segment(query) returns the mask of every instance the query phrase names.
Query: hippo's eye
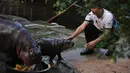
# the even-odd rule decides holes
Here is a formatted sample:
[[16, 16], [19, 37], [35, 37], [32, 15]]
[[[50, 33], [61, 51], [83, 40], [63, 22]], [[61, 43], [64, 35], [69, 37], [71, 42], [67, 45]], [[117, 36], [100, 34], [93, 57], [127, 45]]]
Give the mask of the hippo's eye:
[[22, 51], [27, 52], [29, 51], [29, 48], [28, 47], [24, 47], [22, 50]]
[[30, 53], [28, 54], [32, 55], [33, 54], [33, 50], [31, 49], [27, 51]]

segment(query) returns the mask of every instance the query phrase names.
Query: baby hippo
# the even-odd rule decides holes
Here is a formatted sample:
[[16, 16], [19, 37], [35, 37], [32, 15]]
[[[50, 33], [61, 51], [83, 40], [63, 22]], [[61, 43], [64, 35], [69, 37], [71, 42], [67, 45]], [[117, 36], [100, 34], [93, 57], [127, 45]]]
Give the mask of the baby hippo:
[[54, 65], [53, 60], [53, 59], [57, 54], [58, 58], [59, 61], [64, 59], [62, 58], [61, 53], [61, 52], [70, 48], [74, 46], [74, 42], [73, 42], [70, 40], [65, 39], [51, 38], [39, 38], [41, 39], [37, 40], [37, 44], [41, 47], [41, 51], [42, 55], [46, 55], [50, 57], [49, 61], [51, 65]]

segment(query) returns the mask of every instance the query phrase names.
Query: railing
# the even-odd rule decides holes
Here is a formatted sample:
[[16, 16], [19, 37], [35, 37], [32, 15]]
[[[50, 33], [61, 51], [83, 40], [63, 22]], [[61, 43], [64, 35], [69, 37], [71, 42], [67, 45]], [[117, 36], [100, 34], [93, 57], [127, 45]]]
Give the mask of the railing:
[[12, 3], [10, 2], [15, 3], [48, 3], [49, 0], [0, 0], [0, 3], [6, 2], [7, 3]]
[[3, 14], [14, 15], [26, 18], [29, 20], [39, 20], [37, 19], [42, 20], [46, 20], [50, 18], [51, 15], [52, 17], [53, 11], [53, 7], [48, 5], [48, 6], [43, 3], [29, 3], [31, 4], [27, 3], [18, 3], [18, 1], [15, 2], [16, 1], [11, 2], [7, 3], [9, 2], [4, 3], [6, 2], [1, 2], [0, 5], [0, 14]]

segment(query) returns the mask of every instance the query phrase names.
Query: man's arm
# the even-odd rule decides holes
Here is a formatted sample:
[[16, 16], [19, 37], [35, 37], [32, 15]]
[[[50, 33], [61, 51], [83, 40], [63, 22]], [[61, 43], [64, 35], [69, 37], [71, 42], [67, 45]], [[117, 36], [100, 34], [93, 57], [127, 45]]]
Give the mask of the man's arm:
[[109, 39], [111, 31], [111, 29], [105, 29], [102, 35], [100, 36], [96, 39], [95, 38], [95, 43], [97, 43], [103, 40], [103, 41], [107, 41]]
[[67, 38], [71, 40], [80, 34], [87, 26], [89, 22], [88, 21], [84, 21], [76, 30], [72, 35]]
[[111, 35], [110, 36], [111, 30], [112, 29], [105, 29], [102, 35], [100, 36], [96, 39], [88, 43], [86, 46], [90, 49], [94, 48], [96, 44], [97, 44], [101, 41], [107, 41]]

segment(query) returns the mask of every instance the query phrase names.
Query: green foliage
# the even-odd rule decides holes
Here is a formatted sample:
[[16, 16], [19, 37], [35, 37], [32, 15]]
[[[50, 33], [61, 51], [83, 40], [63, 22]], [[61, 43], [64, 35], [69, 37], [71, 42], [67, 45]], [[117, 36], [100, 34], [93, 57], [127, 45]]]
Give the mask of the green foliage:
[[[115, 34], [117, 39], [113, 39], [115, 40], [114, 41], [120, 38], [118, 36], [123, 34], [124, 36], [128, 38], [128, 41], [130, 41], [130, 31], [129, 33], [130, 29], [129, 30], [130, 26], [130, 22], [129, 24], [130, 20], [130, 8], [129, 10], [130, 6], [130, 0], [79, 0], [77, 4], [78, 5], [73, 5], [77, 8], [75, 8], [77, 11], [78, 16], [80, 14], [82, 16], [86, 16], [87, 14], [90, 10], [90, 6], [94, 4], [99, 4], [104, 8], [112, 12], [119, 22], [120, 24], [120, 32], [119, 30], [117, 31], [121, 34]], [[65, 10], [68, 6], [74, 2], [74, 0], [57, 0], [55, 6], [57, 10], [57, 12]], [[102, 42], [96, 47], [104, 47], [104, 44], [105, 46], [109, 44], [107, 44], [103, 42]], [[113, 54], [113, 58], [116, 62], [116, 54]], [[110, 42], [114, 40], [112, 40], [108, 41]]]
[[130, 20], [130, 16], [128, 19], [127, 16], [123, 16], [122, 18], [121, 16], [121, 23], [122, 21], [121, 28], [122, 26], [121, 31], [121, 33], [123, 33], [125, 37], [129, 38], [127, 40], [130, 44], [130, 31], [129, 33], [130, 29], [130, 22], [129, 24]]
[[71, 2], [72, 4], [72, 0], [57, 0], [55, 4], [52, 6], [56, 8], [56, 13], [58, 14], [62, 11], [66, 9]]
[[[79, 6], [73, 5], [78, 8], [76, 8], [76, 9], [78, 13], [80, 13], [82, 15], [86, 16], [86, 15], [90, 10], [89, 6], [93, 4], [99, 4], [103, 7], [109, 10], [113, 13], [114, 13], [116, 17], [120, 20], [124, 19], [124, 17], [125, 13], [129, 10], [130, 6], [129, 3], [130, 5], [130, 0], [78, 0], [78, 1], [77, 5]], [[74, 0], [56, 0], [56, 4], [55, 2], [54, 7], [56, 8], [56, 12], [63, 11], [64, 10], [70, 5], [74, 2], [76, 1]], [[120, 18], [122, 19], [119, 19]]]
[[[78, 0], [78, 3], [77, 3], [73, 6], [76, 7], [77, 15], [86, 16], [87, 14], [90, 10], [90, 6], [94, 4], [98, 4], [105, 8], [106, 9], [112, 12], [119, 22], [121, 27], [120, 26], [121, 32], [122, 33], [124, 33], [129, 39], [130, 33], [130, 32], [128, 32], [130, 29], [129, 30], [130, 26], [129, 22], [130, 20], [130, 8], [129, 10], [130, 6], [130, 0]], [[56, 8], [56, 12], [58, 13], [64, 10], [70, 5], [74, 2], [76, 1], [74, 0], [56, 0], [56, 4], [53, 6]]]

